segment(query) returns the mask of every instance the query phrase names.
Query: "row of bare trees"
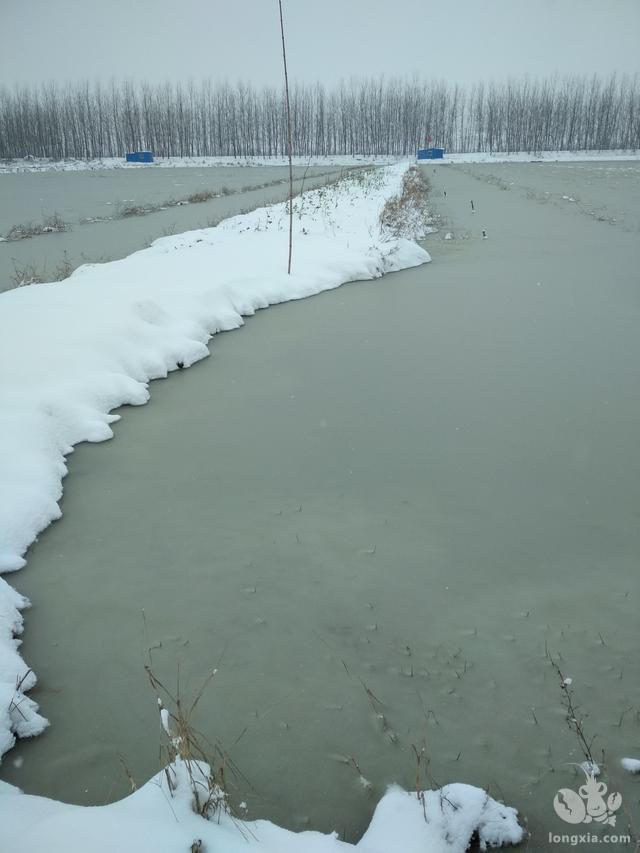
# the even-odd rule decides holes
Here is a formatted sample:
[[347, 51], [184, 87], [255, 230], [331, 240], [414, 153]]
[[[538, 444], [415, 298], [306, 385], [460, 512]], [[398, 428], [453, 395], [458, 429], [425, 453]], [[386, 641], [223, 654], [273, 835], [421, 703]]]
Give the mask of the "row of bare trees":
[[[640, 149], [640, 78], [613, 75], [608, 78], [558, 77], [536, 80], [527, 78], [464, 88], [441, 81], [394, 79], [355, 79], [331, 89], [316, 85], [295, 84], [290, 91], [293, 154], [299, 155], [407, 155], [429, 139], [450, 151], [514, 151]], [[84, 82], [63, 86], [52, 83], [30, 88], [0, 89], [0, 157], [92, 158], [122, 156], [126, 151], [145, 149], [162, 156], [274, 156], [286, 154], [288, 133], [284, 91], [245, 84], [215, 84], [208, 80], [201, 83], [148, 85], [113, 81], [108, 85]]]

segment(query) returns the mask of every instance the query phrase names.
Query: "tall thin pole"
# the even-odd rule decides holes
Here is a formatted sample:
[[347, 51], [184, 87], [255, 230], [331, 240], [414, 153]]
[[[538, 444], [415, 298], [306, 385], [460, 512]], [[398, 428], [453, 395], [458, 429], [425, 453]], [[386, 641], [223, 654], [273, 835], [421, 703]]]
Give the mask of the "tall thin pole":
[[292, 209], [293, 191], [292, 145], [292, 133], [288, 78], [285, 42], [282, 7], [282, 0], [278, 0], [279, 8], [283, 60], [285, 84], [286, 106], [288, 130], [288, 149], [289, 171], [289, 239], [288, 262], [288, 274], [291, 275], [292, 244], [293, 230], [293, 213]]

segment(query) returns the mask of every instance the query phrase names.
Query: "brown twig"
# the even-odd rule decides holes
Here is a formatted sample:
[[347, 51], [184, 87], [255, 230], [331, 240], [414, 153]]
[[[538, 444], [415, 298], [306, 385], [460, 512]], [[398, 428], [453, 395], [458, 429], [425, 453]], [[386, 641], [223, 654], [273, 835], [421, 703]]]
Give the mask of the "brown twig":
[[290, 103], [285, 41], [282, 6], [282, 0], [278, 0], [282, 46], [283, 63], [285, 84], [286, 109], [287, 113], [288, 139], [289, 181], [289, 236], [288, 259], [288, 267], [287, 271], [290, 276], [291, 272], [293, 225], [293, 178], [292, 155], [292, 135]]

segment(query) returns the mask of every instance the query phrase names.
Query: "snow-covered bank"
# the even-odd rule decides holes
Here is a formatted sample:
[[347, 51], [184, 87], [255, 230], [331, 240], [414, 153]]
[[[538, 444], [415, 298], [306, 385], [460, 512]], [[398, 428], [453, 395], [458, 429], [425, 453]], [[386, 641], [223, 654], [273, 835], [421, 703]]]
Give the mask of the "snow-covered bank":
[[[209, 157], [156, 157], [152, 164], [126, 162], [124, 157], [101, 158], [90, 160], [71, 159], [57, 161], [44, 158], [27, 158], [15, 160], [0, 160], [0, 174], [23, 172], [58, 171], [90, 171], [104, 169], [132, 169], [183, 168], [272, 166], [279, 167], [288, 166], [288, 158], [279, 156], [269, 157], [252, 157], [242, 158], [229, 156]], [[387, 155], [374, 156], [354, 155], [334, 155], [313, 157], [293, 157], [293, 165], [297, 167], [331, 166], [390, 165], [402, 162], [412, 162], [414, 158], [403, 158]]]
[[[293, 275], [286, 275], [288, 223], [285, 203], [228, 220], [217, 227], [160, 239], [147, 249], [116, 262], [81, 267], [65, 282], [28, 286], [0, 295], [0, 383], [3, 406], [0, 415], [0, 573], [23, 567], [25, 550], [48, 524], [59, 517], [66, 456], [79, 441], [102, 441], [112, 437], [111, 424], [120, 417], [109, 412], [122, 404], [141, 405], [149, 399], [148, 382], [208, 356], [207, 342], [217, 331], [234, 329], [259, 308], [337, 287], [347, 281], [372, 279], [384, 273], [429, 261], [428, 253], [407, 239], [389, 239], [381, 235], [379, 218], [386, 201], [401, 189], [404, 167], [357, 173], [336, 185], [306, 193], [295, 201]], [[38, 734], [47, 724], [26, 694], [36, 679], [20, 656], [21, 610], [29, 604], [0, 577], [0, 755], [12, 747], [15, 737]], [[410, 236], [418, 236], [414, 217]]]
[[466, 153], [462, 154], [448, 153], [443, 160], [436, 160], [420, 161], [424, 165], [436, 165], [463, 163], [467, 164], [480, 163], [488, 163], [492, 164], [501, 163], [558, 162], [566, 163], [571, 162], [626, 161], [640, 161], [640, 155], [637, 151], [611, 150], [609, 151], [546, 151], [534, 153], [530, 152], [492, 152]]
[[[252, 157], [246, 158], [224, 157], [159, 157], [151, 164], [130, 163], [121, 158], [103, 158], [91, 160], [72, 159], [57, 161], [40, 158], [27, 158], [15, 160], [0, 160], [0, 174], [49, 171], [78, 171], [108, 169], [119, 169], [207, 167], [287, 166], [289, 160], [285, 157]], [[599, 161], [640, 160], [640, 153], [634, 150], [606, 150], [596, 151], [493, 152], [446, 153], [444, 160], [420, 161], [425, 165], [440, 165], [451, 163], [549, 162], [584, 162]], [[415, 162], [415, 156], [401, 157], [386, 155], [329, 155], [331, 156], [293, 157], [293, 164], [299, 167], [377, 165], [386, 165]]]
[[[107, 806], [91, 808], [67, 805], [43, 798], [23, 795], [15, 788], [0, 782], [0, 847], [4, 851], [26, 850], [45, 853], [171, 853], [190, 850], [199, 853], [216, 850], [232, 853], [236, 851], [258, 851], [262, 853], [345, 853], [356, 850], [366, 853], [464, 853], [476, 832], [482, 850], [521, 841], [524, 835], [515, 810], [497, 802], [480, 789], [458, 783], [417, 796], [394, 787], [389, 790], [379, 803], [364, 837], [355, 845], [340, 841], [335, 833], [327, 835], [311, 831], [294, 833], [264, 821], [245, 822], [235, 819], [221, 809], [214, 810], [207, 820], [196, 813], [189, 772], [180, 761], [123, 800]], [[207, 775], [206, 765], [202, 765], [203, 775]]]

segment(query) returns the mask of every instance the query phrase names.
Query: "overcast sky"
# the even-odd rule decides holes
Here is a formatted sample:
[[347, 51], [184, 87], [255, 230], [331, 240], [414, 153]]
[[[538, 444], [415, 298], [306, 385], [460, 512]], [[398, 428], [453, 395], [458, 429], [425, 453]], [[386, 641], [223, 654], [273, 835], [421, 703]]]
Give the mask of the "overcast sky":
[[[640, 73], [640, 0], [386, 0], [283, 0], [291, 78], [306, 81], [320, 80], [328, 85], [352, 76], [420, 74], [465, 83], [527, 74], [617, 72]], [[281, 84], [277, 0], [106, 0], [0, 0], [0, 82], [10, 85], [55, 80], [130, 78], [157, 81], [211, 78]]]

